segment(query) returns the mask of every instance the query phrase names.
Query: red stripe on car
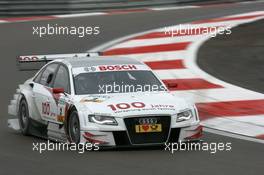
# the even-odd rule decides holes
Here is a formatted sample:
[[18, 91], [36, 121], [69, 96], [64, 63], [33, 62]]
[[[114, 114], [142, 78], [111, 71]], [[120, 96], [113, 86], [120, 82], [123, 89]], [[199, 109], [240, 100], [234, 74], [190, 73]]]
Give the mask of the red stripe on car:
[[199, 126], [195, 129], [196, 133], [184, 139], [190, 140], [194, 139], [198, 139], [202, 137], [203, 135], [203, 126], [199, 125], [201, 126]]
[[[92, 143], [105, 144], [109, 142], [107, 142], [95, 139], [93, 139], [88, 136], [86, 135], [88, 134], [83, 134], [84, 138], [89, 142]], [[92, 137], [93, 137], [93, 136], [92, 135]]]

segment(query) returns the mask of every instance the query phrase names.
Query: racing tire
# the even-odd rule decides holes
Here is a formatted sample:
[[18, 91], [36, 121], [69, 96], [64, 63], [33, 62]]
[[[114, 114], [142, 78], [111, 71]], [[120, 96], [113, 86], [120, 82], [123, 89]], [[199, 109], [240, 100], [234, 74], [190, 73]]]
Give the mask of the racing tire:
[[80, 134], [81, 136], [80, 128], [80, 124], [79, 119], [78, 112], [74, 110], [75, 111], [72, 111], [69, 117], [68, 130], [69, 138], [71, 143], [76, 143], [76, 144], [80, 143]]
[[26, 102], [25, 98], [22, 98], [20, 102], [19, 107], [18, 115], [19, 123], [21, 131], [22, 134], [25, 135], [30, 135], [30, 131], [29, 133], [31, 123], [30, 122], [29, 112], [28, 107], [27, 100]]

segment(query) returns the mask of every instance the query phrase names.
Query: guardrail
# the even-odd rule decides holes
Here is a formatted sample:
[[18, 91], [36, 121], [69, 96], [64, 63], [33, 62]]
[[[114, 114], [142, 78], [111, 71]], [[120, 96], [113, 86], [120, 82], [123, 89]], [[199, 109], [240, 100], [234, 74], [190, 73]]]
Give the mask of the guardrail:
[[47, 15], [61, 14], [82, 13], [88, 12], [103, 11], [113, 9], [141, 8], [152, 6], [162, 6], [177, 5], [185, 3], [189, 3], [202, 2], [206, 1], [212, 3], [216, 3], [219, 1], [230, 2], [239, 1], [237, 0], [195, 0], [0, 0], [0, 16], [4, 17], [11, 16]]

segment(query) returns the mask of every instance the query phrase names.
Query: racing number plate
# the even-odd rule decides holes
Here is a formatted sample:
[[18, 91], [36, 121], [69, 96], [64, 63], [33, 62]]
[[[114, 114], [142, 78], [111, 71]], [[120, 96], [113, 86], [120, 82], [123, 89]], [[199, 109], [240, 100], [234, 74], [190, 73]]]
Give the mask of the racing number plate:
[[139, 124], [141, 125], [135, 125], [135, 129], [136, 133], [142, 133], [157, 132], [162, 132], [162, 125], [160, 124], [141, 124], [143, 125]]

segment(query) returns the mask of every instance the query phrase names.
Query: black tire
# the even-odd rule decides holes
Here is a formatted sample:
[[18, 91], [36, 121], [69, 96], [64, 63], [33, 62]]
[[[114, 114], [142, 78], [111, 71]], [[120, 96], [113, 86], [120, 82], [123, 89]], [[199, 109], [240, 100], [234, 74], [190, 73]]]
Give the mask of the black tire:
[[73, 110], [75, 111], [72, 111], [69, 117], [68, 126], [68, 132], [71, 144], [72, 143], [76, 143], [76, 144], [80, 143], [80, 124], [78, 115], [77, 111]]
[[19, 105], [19, 109], [18, 114], [19, 124], [21, 129], [21, 133], [24, 135], [30, 135], [29, 129], [30, 127], [30, 121], [28, 107], [27, 100], [26, 102], [25, 98], [22, 98]]

